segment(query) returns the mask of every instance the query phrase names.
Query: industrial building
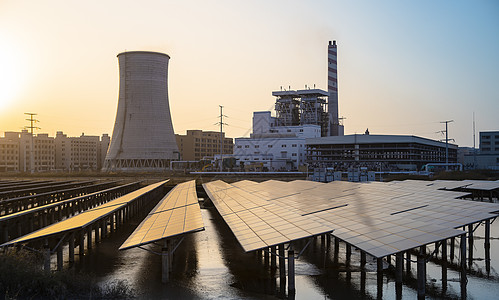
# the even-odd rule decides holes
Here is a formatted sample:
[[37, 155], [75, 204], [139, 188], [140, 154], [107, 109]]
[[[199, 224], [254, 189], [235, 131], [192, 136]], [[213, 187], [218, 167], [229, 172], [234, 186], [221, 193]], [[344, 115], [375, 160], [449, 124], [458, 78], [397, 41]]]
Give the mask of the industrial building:
[[321, 130], [322, 136], [328, 136], [329, 126], [329, 117], [327, 111], [328, 92], [318, 89], [306, 89], [302, 90], [275, 91], [271, 94], [276, 97], [275, 109], [276, 117], [271, 119], [271, 123], [273, 127], [282, 126], [295, 126], [311, 124], [320, 126]]
[[[5, 132], [5, 137], [0, 138], [0, 172], [30, 172], [32, 168], [34, 172], [57, 171], [81, 171], [85, 170], [94, 171], [100, 170], [109, 144], [109, 136], [105, 133], [101, 139], [97, 136], [87, 136], [83, 134], [79, 137], [69, 137], [58, 130], [56, 137], [49, 137], [48, 134], [39, 134], [32, 136], [26, 129], [19, 132]], [[31, 165], [31, 143], [33, 140], [33, 165]]]
[[[179, 148], [181, 159], [187, 161], [198, 161], [204, 158], [208, 157], [212, 158], [216, 155], [220, 155], [220, 147], [221, 143], [220, 132], [196, 130], [187, 130], [186, 135], [175, 134], [176, 142]], [[223, 145], [223, 154], [232, 155], [234, 146], [232, 138], [225, 137], [225, 133], [222, 133]]]
[[275, 120], [267, 110], [266, 112], [254, 112], [253, 119], [253, 132], [249, 138], [235, 138], [234, 155], [237, 164], [241, 166], [242, 164], [260, 169], [265, 169], [271, 171], [288, 170], [295, 170], [305, 163], [305, 142], [306, 138], [321, 137], [321, 126], [311, 124], [292, 126], [274, 126]]
[[466, 169], [484, 169], [499, 170], [499, 131], [485, 131], [479, 133], [479, 148], [477, 152], [476, 149], [468, 149], [466, 154], [462, 155], [461, 162]]
[[240, 166], [253, 166], [257, 169], [273, 171], [284, 170], [295, 170], [306, 164], [305, 139], [332, 136], [343, 136], [344, 128], [339, 117], [338, 102], [337, 41], [330, 41], [328, 47], [328, 91], [315, 88], [311, 89], [307, 87], [303, 90], [287, 90], [273, 91], [272, 95], [276, 97], [275, 106], [275, 117], [272, 116], [270, 111], [264, 112], [253, 112], [253, 132], [249, 138], [235, 138], [234, 156]]
[[[446, 143], [420, 137], [407, 135], [373, 135], [367, 134], [361, 135], [355, 134], [335, 137], [326, 137], [307, 139], [306, 143], [307, 163], [312, 167], [328, 167], [333, 168], [338, 171], [346, 171], [352, 168], [364, 167], [369, 170], [380, 171], [397, 171], [408, 170], [413, 171], [420, 170], [425, 164], [432, 163], [446, 163]], [[452, 144], [448, 144], [448, 163], [457, 163], [457, 145]]]
[[118, 104], [116, 118], [110, 146], [105, 159], [103, 171], [158, 171], [168, 169], [172, 160], [178, 160], [180, 155], [176, 142], [170, 113], [167, 82], [168, 72], [169, 56], [163, 53], [143, 51], [134, 51], [118, 53], [120, 81]]

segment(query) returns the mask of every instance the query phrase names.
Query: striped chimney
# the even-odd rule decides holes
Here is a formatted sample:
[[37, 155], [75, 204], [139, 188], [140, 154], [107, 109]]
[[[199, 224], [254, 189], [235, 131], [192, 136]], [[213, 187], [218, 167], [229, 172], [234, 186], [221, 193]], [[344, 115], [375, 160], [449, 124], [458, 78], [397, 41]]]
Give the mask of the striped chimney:
[[337, 59], [337, 48], [336, 41], [329, 41], [328, 50], [328, 88], [329, 98], [328, 102], [329, 122], [330, 126], [329, 135], [332, 136], [339, 136], [339, 124], [338, 101], [338, 92]]

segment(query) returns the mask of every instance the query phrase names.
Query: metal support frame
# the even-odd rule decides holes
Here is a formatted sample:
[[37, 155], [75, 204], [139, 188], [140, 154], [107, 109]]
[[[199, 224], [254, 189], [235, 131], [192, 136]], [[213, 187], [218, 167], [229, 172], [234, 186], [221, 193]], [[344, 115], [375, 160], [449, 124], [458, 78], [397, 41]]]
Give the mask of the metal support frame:
[[473, 225], [471, 224], [469, 225], [468, 226], [468, 245], [468, 268], [470, 269], [472, 268], [473, 260]]
[[[147, 251], [156, 255], [160, 255], [162, 258], [162, 282], [166, 284], [169, 280], [169, 274], [173, 266], [173, 254], [179, 246], [184, 240], [184, 236], [182, 236], [177, 242], [176, 238], [175, 240], [164, 239], [161, 253], [156, 252], [150, 249], [145, 248], [141, 246], [136, 247], [138, 248]], [[173, 246], [172, 244], [173, 241]]]
[[460, 274], [461, 290], [461, 298], [465, 298], [466, 296], [466, 286], [467, 282], [466, 265], [466, 234], [462, 234], [460, 237], [460, 262], [461, 270]]
[[488, 277], [490, 274], [490, 265], [491, 261], [490, 254], [490, 223], [491, 225], [490, 219], [489, 219], [485, 221], [485, 240], [484, 244], [485, 252], [485, 256], [486, 270]]
[[44, 264], [44, 268], [45, 272], [50, 272], [51, 262], [50, 258], [51, 254], [49, 243], [48, 239], [45, 239], [44, 242], [43, 248]]
[[69, 239], [69, 248], [68, 246], [69, 254], [69, 261], [70, 263], [74, 263], [75, 259], [75, 254], [74, 250], [75, 246], [75, 236], [74, 232], [71, 232]]
[[280, 244], [278, 247], [279, 266], [280, 284], [281, 290], [284, 290], [286, 285], [286, 271], [285, 260], [286, 262], [285, 253], [285, 246], [284, 244]]
[[361, 250], [361, 268], [364, 269], [366, 264], [366, 252], [365, 252]]
[[425, 258], [426, 246], [421, 246], [417, 258], [417, 293], [418, 299], [424, 299], [425, 297], [426, 274], [426, 260]]
[[407, 274], [410, 274], [411, 270], [411, 255], [410, 250], [407, 250], [406, 253], [406, 270]]
[[403, 264], [403, 252], [400, 252], [396, 254], [396, 263], [395, 267], [396, 271], [396, 283], [402, 283]]
[[162, 267], [162, 283], [166, 283], [169, 282], [169, 271], [170, 273], [169, 266], [170, 266], [169, 259], [169, 252], [170, 252], [168, 240], [166, 238], [164, 241], [164, 246], [162, 249], [161, 257]]
[[447, 240], [443, 240], [442, 243], [442, 287], [444, 294], [447, 288]]
[[288, 294], [293, 296], [296, 292], [295, 283], [295, 263], [294, 250], [288, 250]]
[[377, 295], [378, 299], [382, 299], [383, 289], [382, 290], [383, 280], [383, 258], [376, 258], [377, 266]]

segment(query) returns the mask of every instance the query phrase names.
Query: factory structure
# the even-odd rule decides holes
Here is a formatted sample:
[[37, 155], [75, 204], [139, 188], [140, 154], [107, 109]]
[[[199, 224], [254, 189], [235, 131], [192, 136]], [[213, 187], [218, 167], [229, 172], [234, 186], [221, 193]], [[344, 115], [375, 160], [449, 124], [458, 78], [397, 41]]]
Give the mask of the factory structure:
[[270, 112], [253, 112], [253, 131], [249, 138], [235, 138], [234, 156], [241, 167], [252, 166], [254, 170], [271, 171], [297, 170], [312, 168], [328, 168], [338, 171], [347, 171], [353, 168], [361, 168], [378, 171], [416, 171], [429, 164], [457, 163], [457, 145], [442, 142], [410, 135], [370, 135], [367, 129], [364, 135], [344, 135], [344, 127], [339, 116], [338, 101], [338, 88], [337, 47], [336, 40], [328, 43], [328, 90], [314, 89], [273, 91], [272, 95], [276, 97], [274, 118]]
[[163, 53], [143, 51], [134, 51], [118, 53], [120, 81], [118, 105], [111, 143], [105, 159], [103, 171], [161, 171], [169, 168], [171, 160], [178, 160], [180, 155], [177, 146], [170, 113], [167, 82], [168, 74], [169, 55]]
[[253, 113], [253, 131], [249, 138], [236, 138], [234, 145], [234, 156], [240, 166], [250, 166], [256, 169], [274, 171], [295, 170], [306, 164], [306, 139], [333, 136], [343, 136], [344, 128], [340, 121], [338, 106], [338, 82], [337, 59], [337, 46], [336, 41], [330, 41], [328, 47], [328, 77], [327, 81], [328, 87], [327, 91], [315, 88], [307, 88], [303, 90], [285, 90], [275, 91], [271, 93], [275, 98], [275, 117], [272, 116], [270, 111]]
[[306, 150], [307, 164], [312, 167], [323, 168], [331, 168], [337, 171], [346, 171], [356, 168], [363, 168], [370, 170], [384, 172], [411, 171], [418, 171], [428, 164], [435, 166], [441, 166], [446, 163], [446, 153], [448, 153], [448, 159], [449, 163], [457, 163], [457, 145], [450, 144], [446, 147], [445, 143], [425, 138], [409, 135], [387, 135], [353, 134], [340, 137], [328, 137], [307, 139], [306, 144]]
[[465, 169], [482, 169], [499, 170], [499, 131], [484, 131], [479, 133], [479, 146], [478, 150], [471, 148], [459, 157], [459, 162], [463, 164]]

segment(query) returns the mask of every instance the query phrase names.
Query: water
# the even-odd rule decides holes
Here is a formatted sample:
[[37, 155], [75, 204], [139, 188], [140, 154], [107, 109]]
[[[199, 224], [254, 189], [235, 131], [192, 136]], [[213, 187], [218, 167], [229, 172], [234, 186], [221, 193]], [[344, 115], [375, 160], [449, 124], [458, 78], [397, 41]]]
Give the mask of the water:
[[[117, 250], [124, 241], [140, 222], [140, 217], [131, 221], [109, 237], [93, 247], [84, 257], [75, 264], [75, 270], [91, 274], [103, 285], [117, 279], [128, 281], [139, 299], [272, 299], [287, 298], [287, 291], [280, 286], [279, 272], [273, 273], [264, 266], [264, 259], [253, 253], [244, 253], [234, 236], [214, 208], [202, 209], [205, 231], [186, 235], [175, 253], [173, 271], [168, 284], [161, 284], [161, 256], [139, 248], [122, 251]], [[296, 262], [296, 299], [413, 299], [417, 298], [416, 281], [416, 263], [411, 264], [411, 280], [406, 284], [406, 273], [404, 269], [404, 283], [399, 294], [396, 293], [395, 274], [386, 270], [380, 290], [377, 283], [376, 262], [368, 257], [367, 272], [360, 270], [360, 253], [352, 247], [352, 258], [348, 269], [345, 260], [345, 245], [340, 242], [339, 259], [335, 264], [332, 249], [325, 255], [319, 238], [310, 244], [303, 254]], [[474, 234], [474, 257], [472, 274], [468, 273], [467, 299], [494, 299], [499, 295], [499, 238], [499, 221], [491, 225], [491, 263], [489, 276], [486, 271], [484, 245], [484, 226], [479, 226]], [[427, 265], [427, 299], [436, 299], [445, 298], [454, 299], [461, 298], [461, 290], [458, 270], [448, 269], [447, 275], [448, 281], [447, 290], [443, 294], [441, 278], [441, 267], [430, 261]], [[143, 248], [160, 253], [161, 245], [148, 245]], [[299, 249], [306, 244], [298, 243]]]

